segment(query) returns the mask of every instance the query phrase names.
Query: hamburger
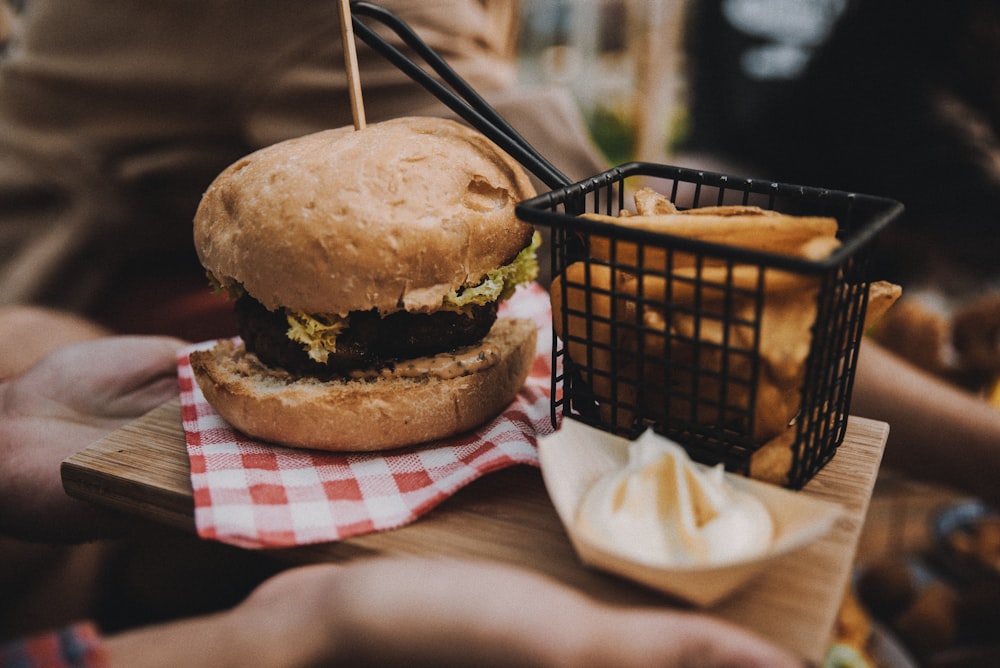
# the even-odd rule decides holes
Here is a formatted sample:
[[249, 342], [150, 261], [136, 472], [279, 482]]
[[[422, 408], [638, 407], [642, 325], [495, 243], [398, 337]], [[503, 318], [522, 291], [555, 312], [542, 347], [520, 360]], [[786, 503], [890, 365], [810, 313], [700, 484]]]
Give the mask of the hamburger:
[[364, 451], [403, 447], [468, 431], [496, 416], [514, 399], [535, 360], [536, 328], [530, 321], [497, 317], [499, 304], [537, 276], [535, 253], [539, 238], [531, 226], [515, 218], [514, 205], [535, 193], [529, 178], [512, 158], [481, 134], [457, 122], [437, 118], [405, 117], [356, 129], [347, 127], [312, 134], [260, 149], [226, 168], [205, 191], [194, 218], [194, 245], [213, 285], [233, 298], [241, 337], [217, 342], [212, 349], [191, 353], [191, 369], [207, 400], [229, 424], [248, 435], [284, 445], [334, 451]]

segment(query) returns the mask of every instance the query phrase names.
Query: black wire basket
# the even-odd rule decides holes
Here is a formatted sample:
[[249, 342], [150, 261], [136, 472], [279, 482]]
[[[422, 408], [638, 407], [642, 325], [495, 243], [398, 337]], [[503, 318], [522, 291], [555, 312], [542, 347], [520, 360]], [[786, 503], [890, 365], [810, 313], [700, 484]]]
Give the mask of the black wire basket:
[[[862, 338], [870, 284], [866, 275], [871, 246], [878, 233], [903, 211], [899, 203], [886, 198], [742, 178], [657, 164], [630, 163], [520, 203], [517, 210], [521, 219], [550, 229], [553, 313], [552, 424], [567, 416], [632, 439], [649, 427], [681, 444], [696, 461], [767, 479], [793, 489], [801, 488], [832, 458], [845, 436], [858, 350]], [[614, 216], [631, 207], [633, 192], [646, 186], [672, 200], [679, 209], [724, 205], [745, 205], [792, 215], [834, 217], [840, 247], [819, 261], [649, 231], [581, 217], [585, 212]], [[780, 473], [759, 476], [756, 469], [775, 454]], [[772, 287], [784, 279], [795, 287], [784, 300]]]

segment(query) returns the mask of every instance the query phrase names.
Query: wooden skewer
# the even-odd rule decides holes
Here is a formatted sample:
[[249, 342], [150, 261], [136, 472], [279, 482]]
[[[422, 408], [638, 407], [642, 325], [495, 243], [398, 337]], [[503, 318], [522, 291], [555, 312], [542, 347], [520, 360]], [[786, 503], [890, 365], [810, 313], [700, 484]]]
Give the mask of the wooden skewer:
[[366, 120], [360, 81], [359, 70], [350, 4], [349, 0], [339, 0], [341, 29], [346, 71], [348, 81], [353, 120], [355, 130], [363, 130], [366, 125]]

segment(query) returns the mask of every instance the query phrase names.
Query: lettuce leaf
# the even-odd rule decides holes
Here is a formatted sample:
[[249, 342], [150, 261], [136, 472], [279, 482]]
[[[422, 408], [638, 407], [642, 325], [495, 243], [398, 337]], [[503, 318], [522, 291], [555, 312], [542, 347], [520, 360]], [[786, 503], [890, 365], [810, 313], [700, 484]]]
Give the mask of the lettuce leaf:
[[533, 236], [531, 243], [520, 252], [511, 263], [489, 271], [479, 284], [451, 291], [444, 299], [442, 308], [446, 310], [468, 313], [471, 306], [482, 305], [507, 299], [515, 292], [517, 286], [534, 280], [538, 275], [539, 268], [536, 253], [541, 244], [541, 235], [536, 231]]
[[[541, 235], [535, 231], [531, 244], [522, 250], [511, 263], [489, 271], [479, 284], [451, 291], [443, 300], [442, 309], [464, 313], [470, 316], [472, 307], [506, 299], [513, 295], [517, 286], [537, 279], [539, 269], [536, 253], [541, 244]], [[331, 352], [335, 352], [338, 335], [349, 326], [349, 317], [342, 317], [335, 314], [312, 314], [285, 308], [285, 314], [289, 326], [286, 333], [289, 339], [301, 344], [310, 358], [320, 363], [326, 363]], [[218, 280], [209, 273], [210, 281], [217, 292], [228, 292], [233, 300], [239, 296], [233, 289], [223, 288]]]
[[288, 338], [303, 345], [303, 348], [312, 360], [322, 363], [326, 363], [330, 353], [336, 351], [336, 341], [341, 331], [348, 327], [349, 320], [333, 314], [310, 314], [285, 308], [286, 316], [289, 327], [286, 333]]

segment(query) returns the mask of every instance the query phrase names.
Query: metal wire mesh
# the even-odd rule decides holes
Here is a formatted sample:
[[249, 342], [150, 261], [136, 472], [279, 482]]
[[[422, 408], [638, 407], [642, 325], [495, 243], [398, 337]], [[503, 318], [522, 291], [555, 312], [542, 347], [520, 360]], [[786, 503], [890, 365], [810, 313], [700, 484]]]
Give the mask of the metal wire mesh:
[[[662, 165], [631, 163], [521, 203], [517, 213], [526, 221], [551, 228], [554, 321], [552, 396], [552, 422], [567, 416], [631, 438], [650, 427], [682, 444], [696, 460], [748, 474], [753, 453], [776, 434], [769, 405], [778, 402], [794, 408], [780, 423], [780, 437], [788, 439], [793, 459], [786, 486], [799, 489], [829, 461], [844, 438], [868, 295], [867, 262], [870, 245], [880, 230], [903, 210], [897, 202], [879, 197], [747, 179]], [[717, 205], [750, 205], [794, 215], [827, 216], [837, 219], [839, 248], [820, 261], [690, 239], [579, 217], [587, 211], [616, 217], [639, 186], [647, 186], [669, 197], [680, 209]], [[789, 366], [795, 373], [779, 383], [766, 374], [761, 361], [762, 345], [776, 345], [762, 335], [769, 318], [785, 319], [781, 326], [791, 329], [801, 320], [804, 363]], [[795, 277], [800, 287], [794, 302], [784, 303], [773, 285], [782, 277]], [[795, 357], [795, 340], [777, 354]]]

